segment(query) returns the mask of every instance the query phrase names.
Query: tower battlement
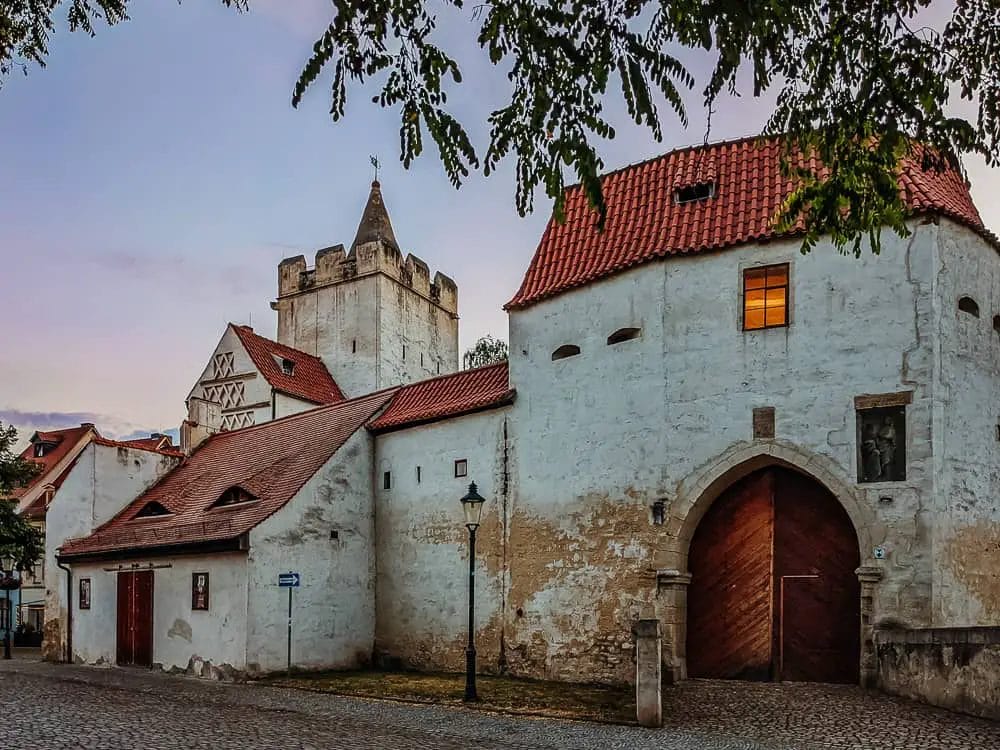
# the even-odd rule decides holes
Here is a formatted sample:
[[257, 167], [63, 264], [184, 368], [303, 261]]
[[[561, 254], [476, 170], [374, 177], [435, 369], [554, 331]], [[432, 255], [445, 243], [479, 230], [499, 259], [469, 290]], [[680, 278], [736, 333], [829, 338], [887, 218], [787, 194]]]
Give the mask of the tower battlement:
[[316, 253], [313, 267], [308, 266], [305, 256], [299, 255], [282, 260], [278, 267], [278, 299], [285, 298], [323, 287], [347, 282], [376, 273], [384, 274], [455, 316], [458, 314], [458, 289], [454, 281], [439, 271], [431, 277], [429, 266], [421, 259], [412, 254], [403, 255], [397, 248], [379, 239], [363, 244], [347, 252], [342, 244], [321, 249]]
[[437, 271], [432, 277], [428, 264], [414, 255], [401, 253], [377, 182], [373, 183], [354, 241], [348, 251], [342, 243], [317, 251], [311, 268], [303, 254], [284, 259], [278, 266], [278, 295], [272, 306], [278, 313], [278, 342], [320, 357], [343, 391], [350, 397], [455, 371], [458, 367], [458, 290], [454, 280]]

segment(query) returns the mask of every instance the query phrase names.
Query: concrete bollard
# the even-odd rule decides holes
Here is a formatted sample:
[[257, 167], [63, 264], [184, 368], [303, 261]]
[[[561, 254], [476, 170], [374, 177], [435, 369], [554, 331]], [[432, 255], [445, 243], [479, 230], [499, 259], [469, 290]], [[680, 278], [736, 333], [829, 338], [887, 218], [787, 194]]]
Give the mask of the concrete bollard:
[[637, 720], [640, 725], [648, 727], [662, 727], [661, 657], [661, 632], [659, 619], [639, 619], [633, 629], [636, 642], [636, 694]]

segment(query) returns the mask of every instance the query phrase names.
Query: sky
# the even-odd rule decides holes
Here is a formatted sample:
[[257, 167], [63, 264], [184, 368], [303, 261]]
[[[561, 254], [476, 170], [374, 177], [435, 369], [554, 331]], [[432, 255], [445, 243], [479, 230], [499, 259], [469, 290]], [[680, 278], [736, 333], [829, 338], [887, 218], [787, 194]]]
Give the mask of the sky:
[[[548, 219], [552, 203], [539, 192], [533, 214], [519, 218], [514, 206], [514, 178], [510, 163], [488, 178], [475, 174], [457, 191], [450, 185], [432, 147], [407, 170], [399, 163], [397, 114], [374, 105], [361, 89], [350, 92], [346, 119], [334, 124], [329, 115], [329, 76], [318, 81], [297, 110], [289, 104], [294, 81], [330, 14], [329, 0], [254, 0], [252, 13], [240, 15], [213, 2], [134, 3], [131, 21], [89, 37], [58, 28], [46, 68], [12, 76], [0, 90], [0, 292], [6, 324], [0, 326], [0, 422], [18, 425], [26, 439], [32, 430], [94, 422], [106, 436], [121, 437], [176, 428], [185, 415], [184, 398], [208, 360], [227, 322], [251, 323], [261, 335], [275, 336], [276, 265], [284, 257], [303, 254], [311, 261], [316, 249], [352, 240], [373, 178], [369, 155], [380, 157], [382, 190], [400, 246], [457, 281], [459, 288], [461, 350], [486, 333], [506, 339], [508, 326], [501, 306], [514, 294]], [[471, 9], [444, 19], [439, 39], [461, 61], [465, 80], [448, 102], [467, 126], [481, 155], [487, 143], [486, 115], [509, 95], [507, 79], [477, 52]], [[608, 170], [703, 140], [706, 116], [695, 93], [688, 97], [690, 124], [685, 130], [668, 110], [662, 110], [665, 138], [661, 144], [627, 120], [619, 103], [608, 104], [619, 137], [600, 148]], [[712, 140], [758, 133], [768, 117], [768, 99], [726, 98], [713, 116]], [[975, 199], [988, 226], [1000, 229], [1000, 175], [971, 158], [966, 163]], [[706, 59], [695, 55], [686, 58], [695, 73], [706, 70]]]

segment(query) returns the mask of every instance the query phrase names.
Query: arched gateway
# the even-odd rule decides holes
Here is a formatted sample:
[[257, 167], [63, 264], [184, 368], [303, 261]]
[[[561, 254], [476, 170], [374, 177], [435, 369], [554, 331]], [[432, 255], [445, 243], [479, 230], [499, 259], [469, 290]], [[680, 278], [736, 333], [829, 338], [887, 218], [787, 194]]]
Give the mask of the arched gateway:
[[859, 678], [860, 647], [860, 586], [856, 572], [859, 565], [858, 538], [853, 523], [836, 497], [816, 480], [782, 466], [766, 466], [738, 480], [718, 496], [701, 519], [691, 540], [687, 561], [692, 580], [688, 591], [687, 670], [690, 677], [856, 683]]

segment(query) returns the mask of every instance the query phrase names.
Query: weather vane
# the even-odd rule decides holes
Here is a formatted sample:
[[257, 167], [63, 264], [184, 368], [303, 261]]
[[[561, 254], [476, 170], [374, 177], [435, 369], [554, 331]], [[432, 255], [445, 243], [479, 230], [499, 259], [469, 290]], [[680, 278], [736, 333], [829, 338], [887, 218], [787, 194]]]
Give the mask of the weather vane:
[[376, 155], [370, 156], [370, 161], [374, 169], [374, 178], [375, 182], [378, 182], [378, 174], [380, 167], [380, 163]]

